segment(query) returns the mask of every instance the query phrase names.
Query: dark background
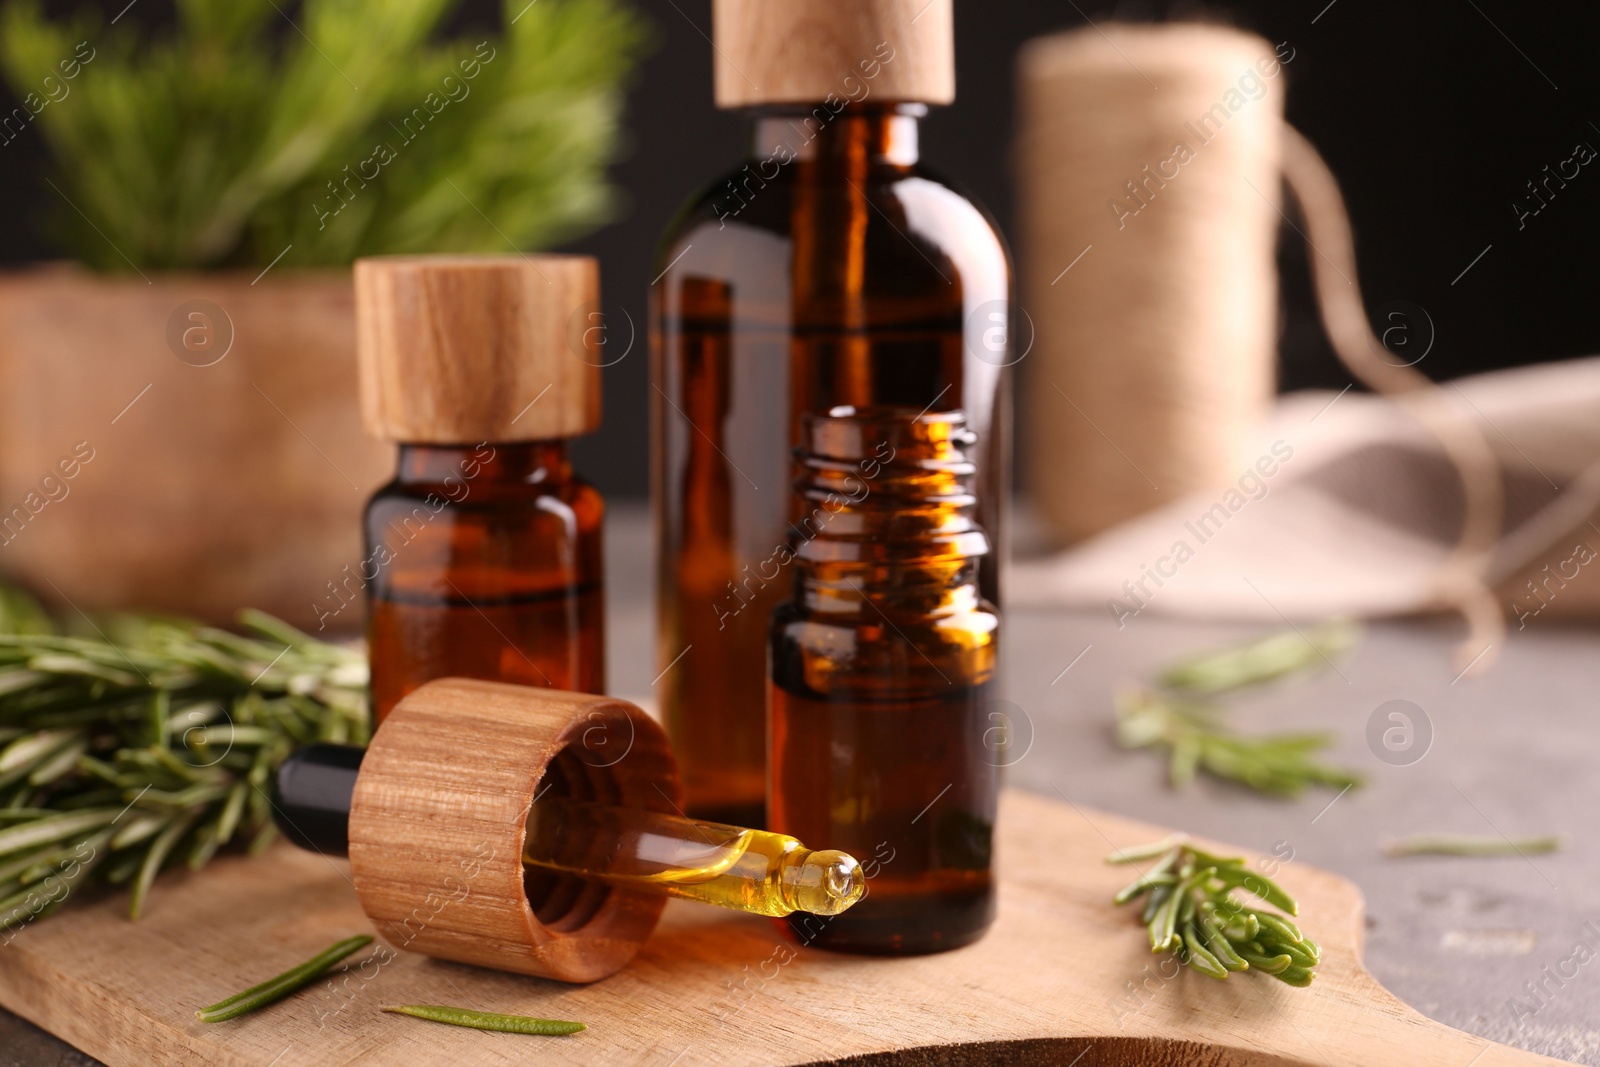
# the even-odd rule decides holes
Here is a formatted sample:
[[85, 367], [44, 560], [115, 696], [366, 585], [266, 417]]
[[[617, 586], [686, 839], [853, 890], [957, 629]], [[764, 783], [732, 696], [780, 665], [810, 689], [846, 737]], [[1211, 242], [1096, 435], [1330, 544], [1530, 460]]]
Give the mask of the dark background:
[[[956, 0], [958, 101], [927, 119], [922, 145], [926, 160], [987, 204], [1010, 234], [1013, 61], [1019, 45], [1032, 36], [1113, 19], [1207, 18], [1246, 27], [1297, 49], [1289, 76], [1288, 116], [1319, 147], [1342, 182], [1356, 228], [1363, 291], [1370, 307], [1401, 299], [1428, 310], [1438, 340], [1420, 368], [1438, 380], [1501, 366], [1587, 354], [1600, 348], [1600, 326], [1591, 314], [1595, 236], [1600, 228], [1600, 160], [1585, 169], [1520, 231], [1511, 205], [1545, 166], [1567, 158], [1580, 140], [1600, 149], [1595, 50], [1600, 9], [1575, 2], [1520, 4], [1507, 0], [1310, 0], [1252, 0], [1217, 6]], [[609, 495], [643, 496], [647, 490], [648, 363], [643, 330], [655, 241], [679, 203], [742, 156], [744, 121], [713, 109], [711, 98], [710, 0], [635, 0], [655, 23], [656, 43], [633, 86], [627, 119], [632, 138], [613, 173], [629, 199], [619, 220], [570, 247], [602, 260], [606, 303], [626, 308], [641, 331], [630, 355], [606, 371], [606, 425], [576, 448], [579, 467]], [[0, 161], [0, 263], [22, 263], [52, 256], [40, 219], [51, 206], [41, 140], [34, 131], [7, 147]], [[1349, 380], [1322, 338], [1312, 307], [1300, 239], [1288, 231], [1281, 245], [1285, 305], [1281, 387], [1343, 387]], [[171, 0], [139, 0], [126, 17], [152, 29], [172, 19]], [[458, 23], [493, 26], [500, 10], [496, 0], [464, 0]], [[110, 19], [128, 0], [50, 0], [51, 13], [97, 5]], [[1455, 285], [1451, 283], [1489, 245], [1488, 253]]]

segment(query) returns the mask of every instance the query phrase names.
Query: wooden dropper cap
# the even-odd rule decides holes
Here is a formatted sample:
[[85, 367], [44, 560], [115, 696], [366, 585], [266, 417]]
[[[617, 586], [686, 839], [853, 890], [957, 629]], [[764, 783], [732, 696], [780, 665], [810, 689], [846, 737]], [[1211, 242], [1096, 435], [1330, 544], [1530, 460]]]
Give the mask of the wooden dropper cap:
[[379, 439], [405, 443], [458, 444], [544, 440], [582, 435], [600, 427], [601, 399], [598, 265], [591, 256], [460, 256], [378, 256], [357, 260], [354, 268], [362, 415], [368, 432]]
[[616, 972], [628, 962], [653, 930], [667, 898], [573, 877], [525, 873], [522, 857], [528, 816], [535, 797], [542, 792], [674, 815], [681, 800], [677, 771], [663, 730], [632, 703], [598, 696], [456, 678], [431, 681], [408, 694], [385, 719], [361, 760], [348, 818], [348, 850], [352, 879], [363, 910], [390, 944], [439, 958], [569, 982], [592, 982]]
[[949, 104], [954, 98], [953, 0], [849, 0], [843, 3], [818, 3], [807, 0], [713, 0], [715, 95], [717, 107], [731, 109], [767, 104], [818, 104], [833, 99]]

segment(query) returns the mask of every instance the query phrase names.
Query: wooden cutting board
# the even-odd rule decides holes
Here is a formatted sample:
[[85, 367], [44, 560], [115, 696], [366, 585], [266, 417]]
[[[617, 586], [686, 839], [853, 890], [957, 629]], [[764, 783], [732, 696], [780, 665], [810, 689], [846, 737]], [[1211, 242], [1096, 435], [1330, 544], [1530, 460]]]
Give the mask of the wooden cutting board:
[[[401, 954], [382, 965], [374, 958], [253, 1016], [223, 1024], [200, 1024], [193, 1010], [299, 963], [338, 938], [369, 931], [342, 863], [280, 846], [259, 859], [226, 858], [200, 874], [163, 876], [140, 923], [126, 921], [122, 896], [80, 904], [19, 934], [0, 954], [0, 1003], [115, 1067], [152, 1064], [287, 1067], [316, 1064], [405, 1065], [514, 1063], [680, 1065], [847, 1063], [856, 1065], [1071, 1064], [1077, 1067], [1204, 1065], [1485, 1067], [1559, 1062], [1486, 1042], [1425, 1019], [1382, 989], [1359, 963], [1364, 908], [1357, 888], [1336, 876], [1295, 863], [1279, 868], [1277, 878], [1302, 902], [1301, 924], [1325, 949], [1315, 985], [1298, 991], [1259, 974], [1214, 981], [1150, 953], [1135, 916], [1108, 904], [1130, 871], [1102, 864], [1105, 853], [1165, 836], [1162, 829], [1025, 793], [1009, 792], [1001, 805], [999, 922], [982, 942], [954, 952], [899, 961], [847, 957], [791, 946], [769, 921], [674, 901], [654, 937], [622, 974], [580, 988]], [[380, 1006], [421, 1002], [586, 1021], [588, 1031], [564, 1039], [481, 1033], [381, 1013]]]

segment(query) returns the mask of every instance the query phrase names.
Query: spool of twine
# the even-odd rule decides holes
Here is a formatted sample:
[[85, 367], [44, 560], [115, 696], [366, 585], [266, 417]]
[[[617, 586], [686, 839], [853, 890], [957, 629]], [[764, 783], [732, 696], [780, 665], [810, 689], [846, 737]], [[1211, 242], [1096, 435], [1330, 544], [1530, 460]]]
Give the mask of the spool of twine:
[[1195, 490], [1236, 481], [1245, 441], [1270, 404], [1274, 389], [1277, 278], [1274, 252], [1278, 227], [1285, 74], [1273, 45], [1256, 35], [1204, 24], [1100, 25], [1032, 41], [1020, 55], [1019, 209], [1024, 310], [1033, 318], [1036, 343], [1025, 363], [1025, 476], [1042, 515], [1060, 541], [1075, 542]]

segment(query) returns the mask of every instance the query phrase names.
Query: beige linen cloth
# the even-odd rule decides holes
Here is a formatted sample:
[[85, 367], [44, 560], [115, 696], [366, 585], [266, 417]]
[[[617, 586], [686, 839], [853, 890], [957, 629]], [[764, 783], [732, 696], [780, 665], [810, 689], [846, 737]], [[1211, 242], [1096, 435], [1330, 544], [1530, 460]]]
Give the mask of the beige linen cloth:
[[[1353, 391], [1282, 396], [1249, 452], [1239, 457], [1237, 481], [1181, 499], [1062, 552], [1018, 559], [1008, 582], [1007, 605], [1093, 607], [1123, 621], [1137, 613], [1274, 622], [1342, 615], [1369, 617], [1410, 613], [1429, 607], [1433, 578], [1460, 534], [1463, 496], [1457, 474], [1430, 434], [1393, 401]], [[1600, 356], [1477, 375], [1443, 384], [1447, 396], [1481, 429], [1499, 460], [1506, 501], [1503, 533], [1487, 572], [1513, 631], [1556, 618], [1600, 617], [1600, 366]], [[1114, 443], [1119, 428], [1108, 423], [1103, 432]]]

